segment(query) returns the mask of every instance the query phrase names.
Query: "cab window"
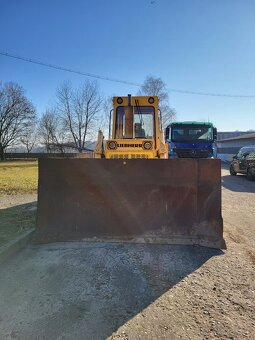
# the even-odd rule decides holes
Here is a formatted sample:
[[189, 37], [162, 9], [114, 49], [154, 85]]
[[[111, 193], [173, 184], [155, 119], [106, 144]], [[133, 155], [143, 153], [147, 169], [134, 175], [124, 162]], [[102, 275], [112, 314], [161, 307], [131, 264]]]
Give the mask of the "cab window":
[[[154, 107], [150, 106], [140, 106], [138, 107], [133, 107], [133, 117], [134, 115], [133, 124], [133, 138], [151, 139], [155, 137], [155, 118]], [[131, 138], [125, 136], [125, 107], [118, 107], [116, 111], [116, 117], [115, 138]]]

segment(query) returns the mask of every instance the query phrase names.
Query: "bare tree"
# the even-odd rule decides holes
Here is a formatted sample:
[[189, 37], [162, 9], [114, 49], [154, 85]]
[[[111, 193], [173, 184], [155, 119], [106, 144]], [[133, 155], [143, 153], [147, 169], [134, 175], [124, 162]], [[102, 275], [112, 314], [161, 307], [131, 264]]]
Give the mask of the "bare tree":
[[55, 110], [46, 110], [46, 111], [42, 116], [40, 120], [38, 130], [38, 134], [41, 140], [41, 143], [46, 147], [46, 151], [48, 152], [55, 151], [64, 152], [64, 148], [63, 144], [65, 139], [65, 133], [61, 125], [59, 118], [54, 111]]
[[163, 128], [164, 128], [172, 122], [176, 117], [176, 110], [168, 105], [169, 104], [163, 103], [159, 104], [159, 107], [161, 111], [162, 117], [162, 124]]
[[169, 97], [166, 85], [161, 78], [151, 77], [153, 76], [148, 76], [145, 80], [141, 87], [139, 91], [139, 95], [156, 96], [158, 96], [159, 100], [159, 106], [162, 116], [162, 123], [163, 127], [166, 127], [176, 116], [176, 112], [169, 104]]
[[31, 124], [29, 128], [23, 133], [21, 139], [20, 137], [20, 142], [25, 146], [27, 153], [30, 153], [34, 147], [36, 143], [37, 139], [37, 131], [36, 122], [35, 122]]
[[112, 126], [112, 118], [113, 112], [112, 114], [113, 104], [113, 99], [112, 101], [113, 96], [109, 96], [105, 98], [103, 102], [103, 113], [101, 118], [100, 121], [99, 129], [102, 131], [104, 136], [108, 138], [110, 138], [112, 131], [111, 132]]
[[20, 141], [20, 139], [24, 134], [29, 127], [31, 123], [35, 119], [36, 115], [35, 109], [31, 102], [28, 100], [24, 94], [24, 89], [16, 83], [10, 82], [3, 85], [0, 82], [0, 159], [3, 160], [5, 153], [7, 147], [16, 143]]
[[99, 92], [98, 86], [96, 82], [87, 81], [77, 89], [73, 89], [70, 84], [67, 83], [60, 87], [57, 92], [57, 103], [56, 110], [60, 118], [64, 128], [68, 132], [68, 137], [72, 139], [75, 147], [81, 153], [85, 148], [86, 141], [92, 136], [96, 129], [98, 124], [97, 123], [102, 103], [102, 98]]

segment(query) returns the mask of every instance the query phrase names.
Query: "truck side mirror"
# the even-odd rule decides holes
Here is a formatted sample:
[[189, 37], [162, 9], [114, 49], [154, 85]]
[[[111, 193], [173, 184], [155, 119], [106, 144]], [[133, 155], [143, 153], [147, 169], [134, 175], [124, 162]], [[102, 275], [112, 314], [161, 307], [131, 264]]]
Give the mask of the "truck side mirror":
[[213, 137], [215, 141], [217, 138], [217, 128], [213, 128]]
[[165, 132], [165, 142], [167, 142], [169, 138], [170, 128], [168, 127], [166, 127]]

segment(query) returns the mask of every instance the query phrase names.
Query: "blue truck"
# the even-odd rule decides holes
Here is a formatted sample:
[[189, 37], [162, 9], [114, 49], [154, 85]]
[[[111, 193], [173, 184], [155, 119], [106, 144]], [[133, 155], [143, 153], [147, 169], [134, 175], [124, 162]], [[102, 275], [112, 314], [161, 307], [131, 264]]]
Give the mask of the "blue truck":
[[208, 122], [184, 121], [186, 122], [176, 122], [169, 124], [165, 130], [165, 138], [168, 143], [169, 154], [169, 158], [215, 158], [217, 153], [216, 150], [217, 130], [212, 123]]

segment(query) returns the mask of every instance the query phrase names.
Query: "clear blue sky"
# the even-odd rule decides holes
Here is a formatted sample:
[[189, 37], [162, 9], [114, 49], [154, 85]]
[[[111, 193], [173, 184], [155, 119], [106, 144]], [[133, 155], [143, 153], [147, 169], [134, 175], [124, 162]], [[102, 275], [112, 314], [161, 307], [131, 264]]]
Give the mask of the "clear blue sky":
[[[0, 50], [79, 70], [138, 83], [142, 83], [147, 75], [160, 76], [170, 88], [194, 91], [237, 94], [255, 94], [255, 0], [157, 0], [153, 3], [149, 0], [40, 0], [0, 0]], [[178, 120], [211, 120], [222, 131], [255, 129], [255, 98], [233, 98], [198, 96], [169, 92], [171, 105], [176, 109]], [[0, 82], [15, 81], [24, 87], [27, 95], [37, 108], [39, 115], [53, 102], [56, 87], [68, 80], [77, 85], [83, 81], [84, 77], [0, 56]], [[104, 81], [99, 81], [100, 88], [105, 95], [124, 95], [137, 92], [137, 87]]]

